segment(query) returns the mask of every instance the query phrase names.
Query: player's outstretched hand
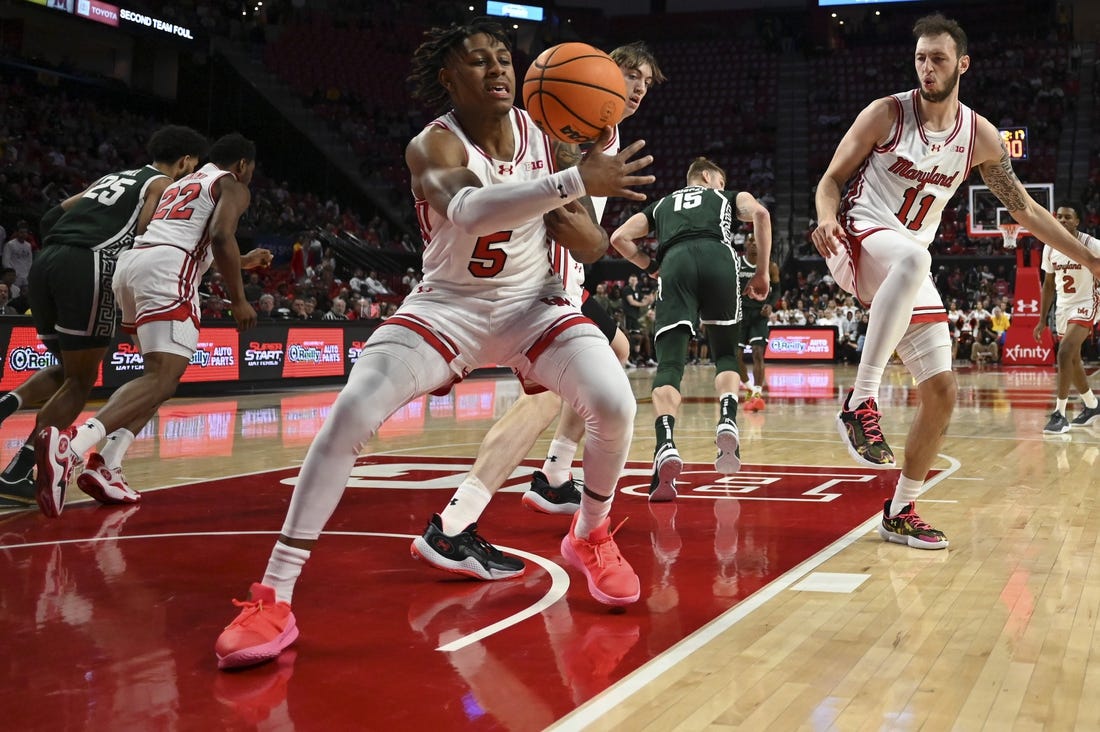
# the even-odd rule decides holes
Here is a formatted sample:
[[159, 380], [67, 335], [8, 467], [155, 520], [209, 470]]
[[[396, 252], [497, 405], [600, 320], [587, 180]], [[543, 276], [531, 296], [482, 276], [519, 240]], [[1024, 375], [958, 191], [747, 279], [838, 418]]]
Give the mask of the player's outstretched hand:
[[818, 225], [812, 233], [811, 238], [819, 254], [827, 258], [839, 252], [846, 241], [846, 233], [836, 220], [824, 222]]
[[241, 256], [241, 265], [242, 269], [248, 270], [260, 268], [269, 266], [273, 260], [273, 254], [269, 250], [261, 248], [257, 248]]
[[637, 173], [652, 164], [653, 159], [650, 155], [634, 158], [645, 145], [643, 140], [636, 141], [624, 148], [614, 155], [608, 155], [598, 152], [607, 145], [613, 132], [612, 127], [604, 127], [591, 150], [578, 165], [585, 187], [586, 192], [589, 196], [610, 197], [614, 196], [640, 201], [646, 200], [645, 194], [633, 190], [634, 187], [652, 184], [656, 180], [654, 175], [638, 175]]

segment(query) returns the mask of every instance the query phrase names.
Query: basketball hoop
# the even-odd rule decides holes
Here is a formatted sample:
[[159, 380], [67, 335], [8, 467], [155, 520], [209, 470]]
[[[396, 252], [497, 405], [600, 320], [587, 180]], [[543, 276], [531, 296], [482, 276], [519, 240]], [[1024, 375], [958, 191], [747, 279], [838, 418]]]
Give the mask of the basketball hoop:
[[997, 226], [1002, 235], [1004, 248], [1007, 250], [1015, 249], [1017, 245], [1017, 237], [1022, 225], [1015, 223], [1004, 223]]

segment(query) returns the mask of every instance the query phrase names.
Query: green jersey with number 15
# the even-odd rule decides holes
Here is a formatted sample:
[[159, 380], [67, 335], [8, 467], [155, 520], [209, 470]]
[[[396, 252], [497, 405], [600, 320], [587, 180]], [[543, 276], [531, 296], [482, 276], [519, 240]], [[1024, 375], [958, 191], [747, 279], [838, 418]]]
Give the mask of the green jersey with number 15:
[[702, 186], [689, 186], [672, 193], [653, 203], [643, 211], [658, 242], [658, 260], [663, 259], [669, 248], [679, 241], [698, 239], [710, 239], [717, 240], [732, 247], [736, 192], [720, 190]]

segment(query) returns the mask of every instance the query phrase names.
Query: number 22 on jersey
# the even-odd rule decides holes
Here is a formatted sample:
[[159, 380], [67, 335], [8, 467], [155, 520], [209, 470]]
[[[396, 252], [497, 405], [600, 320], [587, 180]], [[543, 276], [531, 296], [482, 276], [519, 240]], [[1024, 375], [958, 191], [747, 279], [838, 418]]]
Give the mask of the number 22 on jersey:
[[152, 218], [154, 220], [190, 220], [194, 212], [192, 204], [202, 192], [202, 186], [198, 183], [192, 183], [178, 188], [171, 188], [165, 191]]

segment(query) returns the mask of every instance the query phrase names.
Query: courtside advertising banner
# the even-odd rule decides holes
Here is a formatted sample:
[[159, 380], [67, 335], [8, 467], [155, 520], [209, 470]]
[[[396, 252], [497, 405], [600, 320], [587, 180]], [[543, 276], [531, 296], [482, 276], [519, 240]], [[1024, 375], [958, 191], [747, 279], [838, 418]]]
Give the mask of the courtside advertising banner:
[[830, 326], [819, 327], [773, 326], [770, 330], [764, 358], [769, 361], [835, 361], [836, 351], [837, 330]]
[[344, 333], [342, 328], [292, 328], [287, 333], [287, 350], [283, 370], [284, 377], [341, 376], [345, 374], [344, 365]]
[[238, 332], [232, 328], [201, 328], [197, 348], [181, 380], [182, 383], [199, 382], [230, 382], [237, 381], [239, 377], [239, 341]]

